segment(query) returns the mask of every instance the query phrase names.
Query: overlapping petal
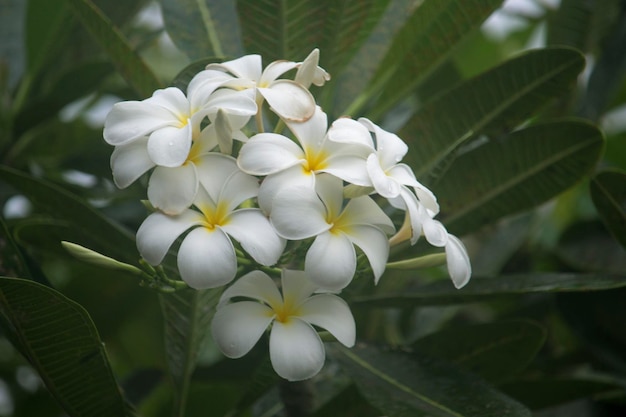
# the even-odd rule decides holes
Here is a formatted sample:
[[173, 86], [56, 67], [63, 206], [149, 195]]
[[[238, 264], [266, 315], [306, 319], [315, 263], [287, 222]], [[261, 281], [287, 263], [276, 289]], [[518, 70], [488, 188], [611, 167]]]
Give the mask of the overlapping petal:
[[182, 165], [187, 159], [192, 143], [192, 128], [191, 124], [187, 124], [181, 128], [167, 126], [155, 131], [150, 136], [147, 145], [148, 154], [155, 164], [167, 167], [176, 167]]
[[323, 344], [317, 333], [310, 324], [296, 318], [292, 318], [286, 323], [275, 321], [270, 334], [270, 358], [273, 368], [279, 376], [291, 381], [296, 381], [310, 378], [317, 374], [322, 369], [325, 359], [325, 353]]
[[307, 120], [314, 114], [315, 108], [315, 100], [309, 91], [301, 85], [291, 80], [281, 80], [273, 81], [270, 87], [262, 88], [257, 88], [257, 90], [265, 99], [271, 108], [279, 115], [286, 120], [302, 122]]
[[186, 164], [181, 166], [172, 168], [157, 166], [153, 172], [150, 178], [147, 192], [149, 200], [153, 206], [167, 214], [177, 214], [188, 208], [192, 205], [198, 189], [198, 180], [195, 166], [192, 164]]
[[149, 156], [146, 148], [148, 137], [142, 137], [125, 144], [117, 146], [112, 153], [110, 162], [114, 181], [117, 187], [122, 189], [127, 187], [135, 181], [155, 165]]
[[222, 226], [222, 229], [240, 243], [245, 251], [256, 261], [262, 265], [270, 266], [275, 264], [281, 255], [285, 246], [285, 241], [278, 236], [270, 223], [260, 210], [256, 209], [242, 209], [235, 212], [231, 215], [228, 223]]
[[300, 312], [300, 317], [304, 320], [314, 325], [322, 328], [330, 332], [339, 342], [348, 347], [352, 347], [355, 343], [356, 335], [356, 325], [347, 303], [339, 297], [328, 294], [318, 294], [308, 299], [301, 304], [299, 308]]
[[471, 275], [471, 267], [470, 260], [465, 247], [461, 241], [456, 236], [449, 234], [445, 248], [448, 272], [453, 282], [454, 286], [458, 289], [464, 287], [469, 282]]
[[305, 159], [305, 155], [303, 151], [299, 146], [289, 139], [281, 135], [272, 133], [260, 133], [250, 138], [241, 149], [238, 158], [238, 164], [242, 171], [252, 175], [270, 175], [288, 168], [302, 163]]
[[336, 291], [343, 289], [350, 283], [354, 275], [356, 268], [356, 256], [354, 247], [352, 242], [343, 232], [325, 232], [318, 235], [313, 243], [307, 252], [305, 260], [305, 270], [308, 277], [321, 288], [325, 290]]
[[287, 239], [294, 240], [299, 240], [315, 236], [331, 228], [325, 218], [326, 214], [326, 210], [323, 204], [318, 197], [314, 190], [300, 187], [291, 187], [276, 194], [274, 200], [270, 217], [271, 222], [279, 235]]

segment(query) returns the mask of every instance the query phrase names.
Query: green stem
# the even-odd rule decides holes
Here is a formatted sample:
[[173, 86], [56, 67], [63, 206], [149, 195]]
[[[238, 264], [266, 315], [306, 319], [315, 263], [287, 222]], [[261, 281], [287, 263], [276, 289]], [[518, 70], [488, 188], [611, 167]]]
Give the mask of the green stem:
[[313, 385], [309, 380], [292, 382], [284, 380], [282, 380], [279, 385], [279, 395], [284, 405], [285, 417], [299, 417], [311, 415], [314, 403], [314, 398]]

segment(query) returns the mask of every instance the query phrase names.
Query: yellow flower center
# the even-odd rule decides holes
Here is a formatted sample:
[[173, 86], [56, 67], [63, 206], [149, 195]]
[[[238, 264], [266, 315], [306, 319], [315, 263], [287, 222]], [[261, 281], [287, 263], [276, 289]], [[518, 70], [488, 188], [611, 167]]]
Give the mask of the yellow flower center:
[[282, 304], [271, 307], [275, 315], [275, 320], [284, 324], [288, 323], [292, 317], [300, 316], [300, 310], [294, 304], [293, 300], [287, 298]]
[[303, 171], [307, 174], [313, 174], [314, 172], [322, 170], [328, 166], [327, 161], [328, 156], [325, 152], [316, 150], [308, 149], [304, 149], [306, 157], [305, 163], [303, 165]]
[[223, 202], [219, 202], [215, 208], [211, 207], [200, 207], [200, 209], [203, 214], [205, 218], [205, 222], [204, 226], [210, 230], [214, 230], [215, 227], [222, 226], [226, 225], [229, 221], [229, 216], [228, 205]]

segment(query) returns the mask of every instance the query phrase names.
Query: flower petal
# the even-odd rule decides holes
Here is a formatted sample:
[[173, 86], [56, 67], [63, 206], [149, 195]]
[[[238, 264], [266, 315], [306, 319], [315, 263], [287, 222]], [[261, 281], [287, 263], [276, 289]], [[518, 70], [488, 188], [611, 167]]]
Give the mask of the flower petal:
[[442, 223], [429, 217], [425, 210], [424, 206], [420, 206], [420, 210], [425, 214], [421, 215], [422, 219], [422, 231], [428, 242], [432, 245], [438, 247], [442, 247], [446, 245], [448, 240], [448, 235], [447, 231]]
[[260, 303], [252, 301], [242, 301], [220, 307], [216, 312], [211, 323], [211, 331], [213, 339], [224, 355], [230, 358], [240, 358], [251, 350], [258, 341], [273, 319], [273, 311], [268, 307]]
[[173, 242], [184, 232], [192, 226], [201, 224], [204, 220], [200, 214], [191, 210], [187, 210], [176, 216], [168, 216], [162, 213], [157, 212], [150, 215], [146, 218], [139, 228], [136, 235], [136, 240], [138, 249], [142, 257], [151, 265], [159, 265]]
[[280, 76], [290, 70], [294, 68], [299, 64], [291, 61], [281, 60], [277, 60], [267, 65], [263, 72], [259, 81], [259, 86], [264, 87], [268, 86], [273, 82]]
[[366, 165], [366, 158], [356, 155], [335, 155], [331, 155], [326, 161], [327, 166], [319, 171], [321, 172], [325, 172], [333, 175], [351, 184], [368, 187], [372, 185]]
[[329, 229], [332, 226], [326, 222], [326, 209], [318, 197], [314, 190], [302, 187], [291, 187], [282, 190], [275, 195], [270, 215], [270, 219], [278, 234], [283, 237], [290, 240], [300, 240], [315, 236]]
[[328, 131], [328, 139], [335, 142], [361, 145], [370, 149], [372, 153], [375, 149], [371, 134], [365, 126], [353, 119], [347, 117], [343, 117], [334, 121]]
[[150, 178], [147, 192], [148, 198], [153, 206], [167, 214], [177, 214], [188, 208], [192, 205], [198, 189], [198, 181], [195, 167], [192, 163], [172, 168], [157, 166], [153, 172]]
[[289, 128], [296, 137], [303, 148], [304, 149], [319, 149], [325, 138], [327, 127], [327, 114], [318, 106], [316, 106], [313, 115], [307, 120], [303, 122], [297, 122], [289, 121], [286, 123]]
[[299, 65], [295, 78], [295, 81], [303, 85], [304, 87], [309, 88], [311, 84], [318, 86], [322, 86], [325, 82], [330, 80], [331, 76], [322, 68], [318, 66], [319, 60], [319, 49], [315, 48]]
[[262, 60], [260, 55], [255, 54], [251, 54], [229, 61], [207, 65], [206, 69], [217, 69], [229, 72], [238, 77], [256, 81], [260, 79], [262, 71]]
[[154, 162], [150, 158], [146, 149], [148, 137], [142, 137], [122, 145], [116, 146], [112, 153], [110, 162], [114, 181], [117, 187], [122, 189], [127, 187], [140, 177], [151, 168], [155, 166]]
[[273, 368], [279, 376], [291, 381], [298, 381], [313, 377], [322, 369], [325, 358], [325, 353], [323, 344], [317, 333], [310, 324], [296, 318], [291, 318], [285, 323], [274, 321], [270, 335], [270, 357]]
[[401, 161], [408, 151], [408, 147], [404, 141], [395, 134], [384, 130], [367, 119], [361, 117], [358, 121], [368, 128], [368, 130], [374, 133], [378, 158], [383, 169], [386, 170]]
[[469, 282], [471, 275], [471, 267], [470, 260], [465, 247], [461, 241], [456, 236], [449, 234], [445, 250], [447, 261], [447, 268], [454, 285], [457, 289], [461, 288]]
[[388, 176], [383, 170], [378, 159], [376, 154], [370, 154], [367, 160], [366, 165], [369, 176], [373, 186], [378, 194], [386, 198], [396, 198], [400, 193], [400, 189], [401, 185], [394, 179]]
[[106, 142], [115, 146], [124, 144], [142, 136], [148, 135], [155, 130], [167, 126], [171, 125], [177, 121], [167, 109], [144, 102], [136, 101], [127, 101], [125, 102], [116, 103], [106, 117], [103, 133], [103, 136]]
[[258, 195], [259, 185], [257, 178], [239, 171], [235, 171], [227, 179], [224, 183], [220, 194], [218, 200], [223, 203], [227, 204], [227, 210], [232, 211], [242, 203], [245, 201]]
[[188, 157], [192, 142], [192, 131], [191, 126], [187, 123], [183, 128], [167, 127], [162, 128], [152, 133], [149, 138], [147, 148], [150, 158], [158, 165], [169, 167], [174, 167], [182, 165]]
[[196, 169], [198, 173], [198, 178], [200, 183], [205, 188], [209, 195], [214, 201], [218, 200], [223, 188], [225, 182], [233, 173], [239, 171], [236, 161], [233, 157], [216, 152], [203, 155], [195, 160]]
[[283, 170], [295, 165], [300, 164], [305, 160], [305, 155], [300, 147], [287, 137], [278, 134], [270, 133], [261, 133], [252, 137], [244, 144], [239, 153], [238, 160], [238, 164], [242, 171], [252, 175], [269, 175]]
[[314, 189], [316, 181], [316, 176], [304, 172], [301, 166], [297, 165], [266, 177], [261, 184], [258, 196], [258, 203], [260, 208], [267, 214], [271, 213], [272, 208], [276, 194], [282, 190], [293, 187], [299, 187], [303, 188]]
[[197, 289], [212, 288], [227, 284], [235, 277], [237, 269], [237, 261], [234, 247], [225, 232], [218, 227], [212, 230], [205, 227], [200, 227], [191, 231], [184, 239], [179, 249], [177, 262], [181, 277], [190, 287]]
[[264, 302], [273, 308], [278, 308], [283, 302], [282, 297], [275, 283], [268, 275], [261, 271], [256, 270], [248, 273], [236, 280], [235, 283], [225, 290], [220, 299], [219, 304], [223, 304], [235, 297], [245, 297], [255, 299]]
[[306, 300], [299, 308], [300, 313], [299, 317], [303, 320], [311, 324], [322, 328], [330, 332], [339, 342], [348, 347], [354, 346], [356, 335], [356, 326], [354, 318], [347, 303], [338, 296], [330, 294], [318, 294]]
[[284, 303], [295, 307], [295, 306], [299, 305], [318, 289], [318, 288], [308, 277], [304, 271], [283, 269], [281, 276], [281, 280]]
[[381, 230], [373, 226], [352, 226], [346, 236], [365, 253], [374, 274], [376, 284], [385, 270], [389, 252], [389, 244], [386, 234]]
[[257, 88], [257, 91], [263, 96], [270, 106], [273, 111], [286, 120], [303, 122], [313, 116], [316, 107], [315, 100], [309, 91], [301, 85], [291, 80], [277, 80], [268, 88]]
[[342, 233], [326, 232], [318, 235], [308, 251], [305, 260], [305, 271], [308, 277], [317, 285], [324, 290], [337, 291], [346, 287], [351, 281], [354, 275], [356, 268], [356, 255], [352, 242]]
[[353, 225], [370, 225], [377, 226], [385, 232], [390, 234], [394, 232], [395, 230], [393, 223], [391, 220], [374, 200], [368, 196], [361, 196], [350, 200], [344, 209], [342, 221], [346, 224]]
[[222, 226], [222, 229], [240, 243], [242, 247], [254, 260], [262, 265], [268, 266], [273, 265], [278, 261], [285, 247], [285, 241], [277, 235], [274, 229], [267, 218], [262, 213], [259, 209], [241, 209], [232, 213], [228, 223]]

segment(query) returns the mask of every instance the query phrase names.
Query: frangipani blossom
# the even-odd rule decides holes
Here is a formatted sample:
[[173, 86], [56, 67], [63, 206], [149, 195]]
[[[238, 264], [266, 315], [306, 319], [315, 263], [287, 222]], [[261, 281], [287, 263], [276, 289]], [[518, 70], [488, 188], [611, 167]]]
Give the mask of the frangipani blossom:
[[259, 205], [266, 212], [270, 212], [273, 199], [279, 190], [293, 186], [302, 186], [313, 188], [315, 184], [315, 175], [321, 173], [329, 173], [349, 183], [360, 185], [369, 184], [365, 163], [365, 159], [369, 151], [367, 147], [333, 142], [327, 139], [327, 116], [318, 106], [315, 113], [308, 121], [301, 123], [287, 123], [287, 125], [297, 139], [299, 144], [281, 134], [263, 133], [253, 136], [241, 148], [238, 159], [238, 164], [243, 171], [252, 175], [267, 176], [264, 180], [259, 193]]
[[268, 220], [259, 209], [236, 209], [240, 204], [249, 199], [255, 197], [258, 191], [258, 183], [256, 179], [238, 170], [234, 158], [216, 153], [212, 162], [203, 173], [205, 177], [200, 179], [201, 184], [193, 204], [197, 210], [187, 209], [175, 216], [170, 216], [160, 212], [153, 213], [143, 222], [137, 233], [137, 245], [140, 253], [145, 260], [152, 265], [160, 264], [174, 241], [187, 230], [192, 229], [183, 239], [178, 251], [177, 262], [181, 278], [190, 286], [198, 289], [216, 287], [228, 283], [235, 277], [237, 269], [237, 257], [231, 238], [237, 240], [245, 251], [258, 263], [267, 266], [275, 264], [282, 253], [285, 243], [275, 232]]
[[289, 240], [299, 240], [316, 237], [306, 255], [305, 262], [305, 271], [310, 279], [322, 289], [334, 291], [342, 289], [350, 283], [356, 271], [356, 253], [353, 245], [359, 246], [370, 262], [376, 283], [384, 271], [389, 251], [387, 235], [393, 233], [394, 225], [377, 204], [368, 196], [363, 196], [352, 199], [343, 207], [343, 189], [341, 180], [328, 174], [319, 175], [316, 185], [316, 190], [304, 187], [287, 188], [276, 195], [270, 219], [279, 235]]
[[155, 207], [169, 214], [176, 214], [190, 206], [196, 193], [198, 184], [195, 164], [202, 155], [217, 145], [217, 138], [212, 138], [210, 132], [215, 129], [212, 123], [200, 133], [200, 122], [207, 117], [212, 121], [221, 113], [229, 126], [236, 125], [224, 134], [239, 138], [243, 135], [239, 130], [257, 110], [254, 100], [249, 93], [225, 94], [223, 90], [213, 90], [190, 88], [188, 100], [180, 90], [172, 87], [157, 91], [152, 97], [141, 102], [122, 102], [115, 105], [107, 117], [104, 132], [105, 140], [116, 146], [111, 158], [111, 164], [115, 184], [124, 189], [150, 169], [155, 168], [148, 187], [148, 198]]
[[[247, 55], [237, 59], [221, 63], [214, 63], [207, 65], [206, 72], [202, 76], [211, 82], [214, 78], [220, 80], [220, 85], [237, 91], [241, 90], [250, 89], [258, 93], [256, 98], [258, 105], [265, 99], [273, 110], [282, 118], [286, 120], [302, 122], [309, 119], [315, 111], [315, 100], [306, 87], [294, 80], [278, 79], [284, 73], [301, 65], [291, 61], [274, 61], [263, 70], [261, 55]], [[320, 81], [320, 77], [315, 70], [312, 76], [307, 75], [307, 80], [311, 77], [311, 81]]]
[[[229, 358], [240, 358], [250, 351], [258, 341], [267, 328], [271, 325], [269, 344], [271, 364], [279, 376], [291, 381], [308, 379], [314, 376], [322, 369], [325, 359], [325, 347], [313, 325], [328, 330], [340, 343], [351, 348], [355, 342], [356, 328], [353, 316], [344, 300], [333, 294], [313, 294], [317, 289], [307, 278], [304, 272], [291, 270], [282, 270], [282, 296], [273, 280], [263, 272], [253, 271], [240, 278], [223, 293], [211, 325], [212, 336], [220, 350]], [[232, 299], [241, 297], [249, 300], [232, 302]]]

